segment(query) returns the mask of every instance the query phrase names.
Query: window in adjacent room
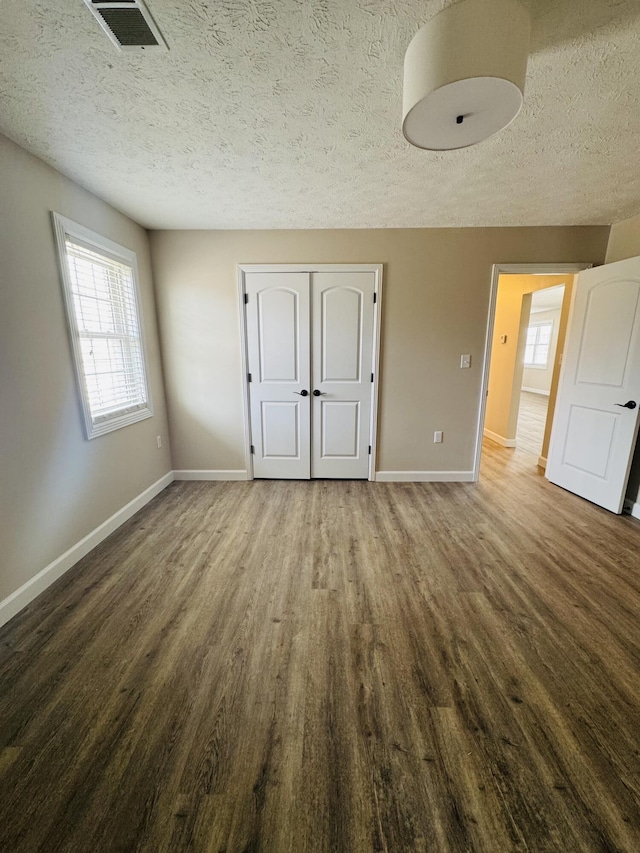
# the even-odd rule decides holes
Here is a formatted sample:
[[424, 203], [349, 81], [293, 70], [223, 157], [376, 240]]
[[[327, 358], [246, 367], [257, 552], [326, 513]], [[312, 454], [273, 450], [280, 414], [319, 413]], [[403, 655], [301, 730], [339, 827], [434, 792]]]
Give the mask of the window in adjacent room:
[[528, 326], [524, 363], [525, 367], [547, 368], [552, 336], [553, 323], [541, 323]]
[[136, 258], [135, 253], [55, 213], [53, 217], [65, 303], [87, 434], [90, 439], [153, 415], [147, 379]]

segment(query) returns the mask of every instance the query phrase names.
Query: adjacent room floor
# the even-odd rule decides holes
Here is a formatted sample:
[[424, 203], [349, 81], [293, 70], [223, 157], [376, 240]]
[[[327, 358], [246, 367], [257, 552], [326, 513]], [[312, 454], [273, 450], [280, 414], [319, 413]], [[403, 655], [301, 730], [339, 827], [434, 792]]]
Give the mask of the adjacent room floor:
[[637, 851], [640, 847], [640, 523], [611, 515], [550, 484], [531, 468], [528, 455], [487, 444], [479, 484], [399, 484], [333, 481], [173, 484], [0, 632], [0, 849], [10, 851], [335, 851]]
[[518, 415], [516, 438], [516, 445], [518, 449], [537, 457], [541, 455], [549, 401], [548, 396], [525, 391], [521, 391]]

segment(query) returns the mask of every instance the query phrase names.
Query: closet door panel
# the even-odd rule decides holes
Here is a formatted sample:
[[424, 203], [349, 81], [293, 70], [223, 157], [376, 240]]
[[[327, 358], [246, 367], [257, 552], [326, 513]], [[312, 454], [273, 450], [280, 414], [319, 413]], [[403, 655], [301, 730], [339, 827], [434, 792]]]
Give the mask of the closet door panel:
[[312, 308], [312, 386], [313, 390], [311, 476], [315, 478], [367, 478], [369, 465], [369, 440], [371, 416], [375, 274], [371, 272], [345, 272], [317, 272], [311, 274]]
[[249, 393], [254, 476], [260, 478], [308, 479], [310, 475], [310, 396], [309, 392], [310, 358], [309, 273], [284, 272], [280, 273], [247, 273], [245, 279], [248, 363], [250, 376]]

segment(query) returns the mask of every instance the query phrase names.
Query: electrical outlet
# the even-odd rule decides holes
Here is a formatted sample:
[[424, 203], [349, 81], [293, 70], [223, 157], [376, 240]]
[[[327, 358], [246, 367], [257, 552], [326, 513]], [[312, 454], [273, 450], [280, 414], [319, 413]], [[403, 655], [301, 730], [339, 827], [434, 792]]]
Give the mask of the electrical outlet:
[[434, 440], [433, 438], [434, 443], [442, 443], [443, 441], [443, 432], [441, 431], [435, 431], [434, 434]]
[[160, 448], [162, 447], [162, 438], [159, 434], [157, 437], [157, 447]]

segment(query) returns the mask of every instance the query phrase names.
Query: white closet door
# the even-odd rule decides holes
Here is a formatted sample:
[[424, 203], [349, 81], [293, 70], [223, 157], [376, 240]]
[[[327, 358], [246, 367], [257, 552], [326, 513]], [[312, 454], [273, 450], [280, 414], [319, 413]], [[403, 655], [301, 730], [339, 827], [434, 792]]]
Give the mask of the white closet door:
[[311, 274], [312, 304], [312, 425], [313, 429], [311, 472], [312, 478], [367, 478], [369, 467], [369, 443], [371, 431], [371, 415], [375, 274], [371, 272], [316, 272]]
[[249, 392], [254, 476], [260, 478], [310, 479], [310, 412], [311, 398], [309, 386], [310, 365], [309, 318], [309, 274], [292, 272], [260, 273], [247, 273], [245, 278], [248, 366], [251, 377]]

